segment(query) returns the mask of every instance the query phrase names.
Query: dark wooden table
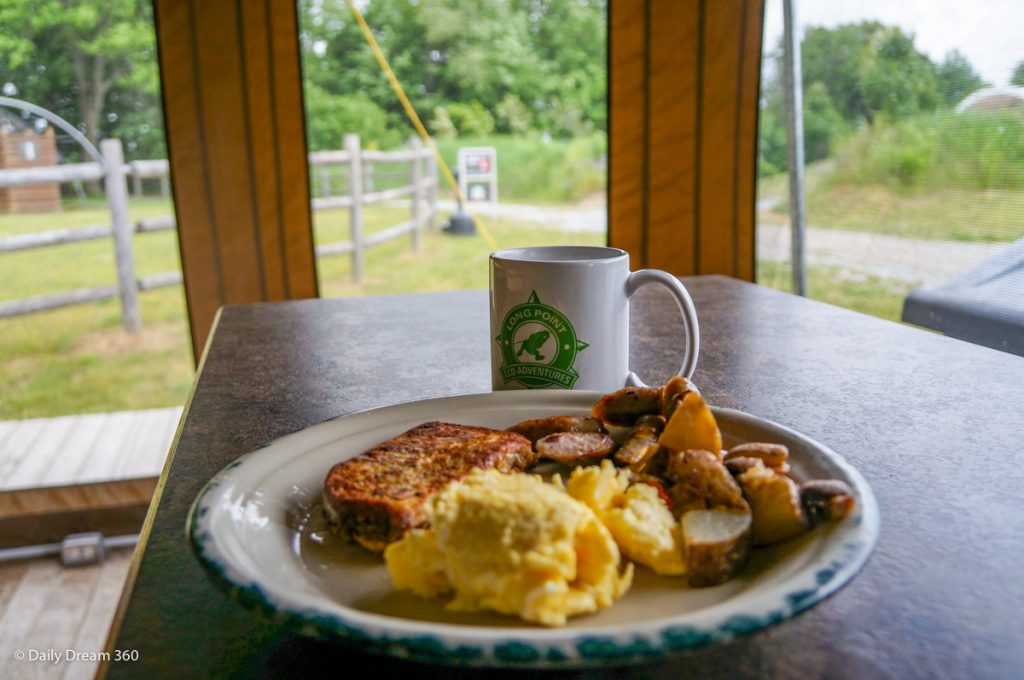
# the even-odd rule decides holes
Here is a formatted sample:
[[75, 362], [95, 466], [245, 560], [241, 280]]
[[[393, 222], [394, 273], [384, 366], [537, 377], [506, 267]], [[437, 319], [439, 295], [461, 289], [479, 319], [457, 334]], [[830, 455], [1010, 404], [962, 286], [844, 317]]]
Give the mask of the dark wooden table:
[[[883, 527], [877, 550], [859, 576], [835, 595], [792, 620], [730, 642], [647, 665], [606, 670], [605, 677], [1004, 678], [1024, 676], [1024, 526], [1021, 509], [1024, 484], [1024, 359], [722, 277], [685, 278], [700, 315], [704, 344], [695, 380], [713, 404], [741, 409], [788, 425], [832, 446], [863, 472], [879, 500]], [[303, 638], [227, 598], [206, 575], [187, 545], [184, 528], [188, 508], [203, 484], [229, 461], [282, 435], [341, 414], [402, 401], [490, 390], [486, 292], [477, 291], [343, 300], [317, 300], [227, 307], [222, 311], [160, 486], [108, 648], [138, 651], [139, 661], [110, 663], [109, 678], [199, 678], [349, 677], [368, 662], [381, 677], [475, 676], [478, 672], [435, 668], [368, 656], [357, 650]], [[678, 363], [678, 319], [672, 302], [658, 290], [644, 290], [633, 306], [633, 365], [649, 380], [664, 380]]]

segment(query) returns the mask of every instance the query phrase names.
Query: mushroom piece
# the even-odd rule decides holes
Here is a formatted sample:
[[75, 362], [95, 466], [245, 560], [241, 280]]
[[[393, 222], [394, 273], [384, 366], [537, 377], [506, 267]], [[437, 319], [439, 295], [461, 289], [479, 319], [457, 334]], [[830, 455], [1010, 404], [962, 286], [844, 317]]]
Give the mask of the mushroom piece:
[[665, 425], [665, 419], [658, 415], [644, 415], [638, 419], [615, 454], [615, 461], [622, 465], [627, 465], [635, 472], [642, 472], [647, 463], [658, 450], [658, 438]]
[[851, 513], [855, 505], [855, 501], [852, 490], [845, 482], [838, 480], [812, 480], [801, 485], [800, 490], [803, 507], [813, 524], [828, 520], [836, 521], [845, 517]]
[[662, 388], [661, 397], [661, 415], [668, 421], [681, 403], [685, 396], [690, 392], [699, 392], [695, 385], [686, 378], [681, 376], [676, 376], [668, 381]]

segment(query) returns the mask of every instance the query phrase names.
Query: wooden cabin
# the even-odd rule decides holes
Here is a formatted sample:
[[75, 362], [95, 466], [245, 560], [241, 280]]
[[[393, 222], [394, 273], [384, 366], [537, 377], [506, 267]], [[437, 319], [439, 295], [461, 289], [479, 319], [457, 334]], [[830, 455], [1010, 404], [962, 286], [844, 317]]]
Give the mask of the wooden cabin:
[[[47, 126], [41, 134], [19, 116], [9, 111], [0, 110], [0, 169], [16, 169], [57, 165], [58, 161], [55, 137], [52, 127]], [[0, 189], [0, 213], [58, 212], [61, 208], [59, 184], [54, 183], [19, 186]]]

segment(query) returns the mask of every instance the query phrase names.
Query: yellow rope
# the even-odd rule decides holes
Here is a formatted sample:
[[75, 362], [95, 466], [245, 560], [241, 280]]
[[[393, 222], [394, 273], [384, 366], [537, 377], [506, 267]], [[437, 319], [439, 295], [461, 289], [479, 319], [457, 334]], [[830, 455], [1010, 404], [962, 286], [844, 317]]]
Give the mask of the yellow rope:
[[[378, 63], [384, 72], [403, 107], [419, 135], [431, 150], [448, 183], [456, 193], [463, 204], [468, 203], [453, 175], [441, 155], [435, 143], [429, 134], [411, 103], [381, 50], [362, 14], [355, 5], [353, 0], [347, 0], [349, 7], [361, 29], [364, 36], [371, 48]], [[473, 223], [493, 251], [499, 250], [497, 243], [487, 228], [474, 215], [470, 214]]]

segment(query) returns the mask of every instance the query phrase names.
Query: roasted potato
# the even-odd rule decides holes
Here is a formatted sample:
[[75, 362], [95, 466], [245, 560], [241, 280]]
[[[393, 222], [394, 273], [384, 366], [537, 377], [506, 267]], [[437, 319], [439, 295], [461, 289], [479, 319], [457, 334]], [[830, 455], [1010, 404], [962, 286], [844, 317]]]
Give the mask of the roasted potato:
[[643, 415], [660, 413], [662, 387], [628, 387], [605, 396], [595, 403], [592, 409], [592, 417], [607, 425], [614, 426], [631, 426]]
[[677, 483], [670, 486], [666, 491], [670, 501], [670, 507], [673, 514], [677, 519], [681, 518], [685, 513], [694, 510], [701, 510], [710, 509], [709, 503], [707, 498], [695, 494], [688, 484]]
[[738, 480], [744, 496], [749, 503], [753, 515], [752, 528], [752, 538], [754, 546], [762, 546], [780, 542], [801, 534], [809, 529], [809, 521], [801, 503], [800, 490], [790, 477], [777, 473], [760, 462], [740, 475]]
[[659, 444], [674, 451], [684, 451], [690, 449], [697, 449], [709, 451], [719, 457], [722, 447], [722, 437], [712, 413], [699, 393], [692, 391], [687, 393], [672, 415], [659, 439]]
[[697, 587], [718, 585], [732, 578], [745, 564], [749, 554], [752, 520], [751, 512], [739, 512], [731, 510], [712, 509], [708, 510], [693, 510], [684, 514], [680, 522], [687, 578], [690, 586]]
[[679, 452], [670, 452], [665, 473], [666, 478], [692, 495], [705, 500], [709, 508], [731, 508], [739, 510], [750, 510], [739, 485], [716, 455], [708, 451], [700, 450], [688, 450]]

